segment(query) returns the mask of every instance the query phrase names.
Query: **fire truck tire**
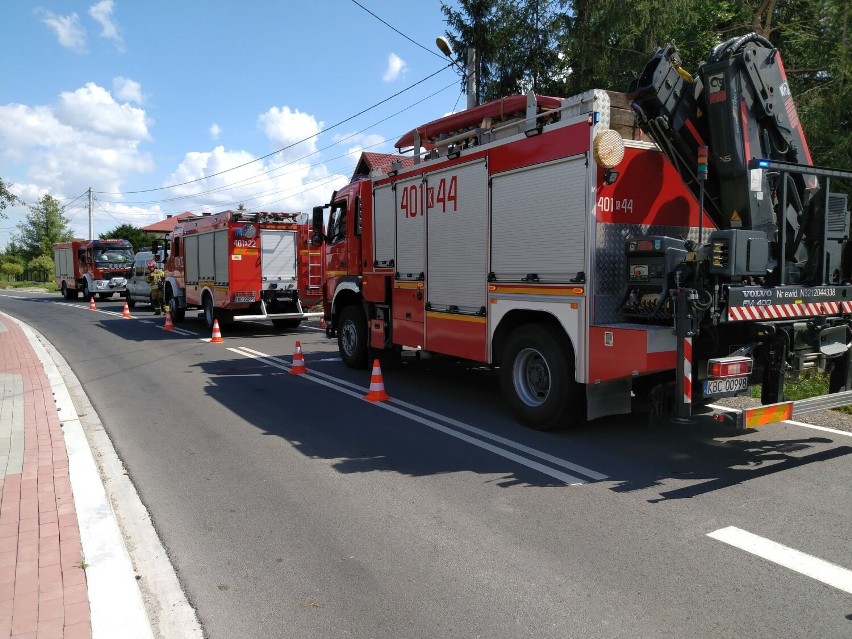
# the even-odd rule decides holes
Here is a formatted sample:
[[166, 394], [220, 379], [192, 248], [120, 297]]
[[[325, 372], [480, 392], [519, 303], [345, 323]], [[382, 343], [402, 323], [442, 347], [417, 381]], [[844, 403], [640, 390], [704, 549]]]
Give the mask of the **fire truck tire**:
[[78, 296], [78, 291], [75, 289], [69, 289], [66, 282], [63, 281], [61, 288], [62, 294], [65, 299], [70, 300], [76, 299]]
[[339, 352], [344, 363], [351, 368], [362, 369], [367, 367], [368, 361], [367, 328], [367, 322], [363, 309], [357, 305], [349, 305], [344, 308], [340, 315], [339, 326], [337, 330]]
[[131, 298], [129, 293], [125, 294], [125, 299], [129, 309], [132, 310], [135, 308], [136, 302]]
[[168, 302], [169, 306], [170, 314], [174, 322], [183, 322], [185, 317], [185, 307], [179, 307], [178, 301], [174, 296], [170, 297]]
[[88, 283], [88, 282], [84, 280], [83, 287], [83, 299], [87, 301], [89, 301], [92, 297], [92, 295], [89, 290]]
[[214, 320], [218, 319], [215, 314], [215, 309], [212, 298], [209, 294], [205, 294], [202, 302], [203, 316], [206, 327], [209, 329], [213, 329]]
[[544, 323], [523, 326], [515, 330], [508, 338], [500, 368], [501, 387], [514, 414], [523, 423], [537, 430], [548, 431], [571, 426], [582, 420], [585, 415], [585, 400], [582, 386], [574, 380], [574, 356], [572, 347], [565, 336], [554, 326]]

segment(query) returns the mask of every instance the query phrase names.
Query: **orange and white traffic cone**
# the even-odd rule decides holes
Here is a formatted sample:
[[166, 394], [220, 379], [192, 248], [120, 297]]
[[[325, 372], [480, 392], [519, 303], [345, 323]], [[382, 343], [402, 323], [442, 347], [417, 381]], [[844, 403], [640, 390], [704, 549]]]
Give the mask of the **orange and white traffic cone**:
[[174, 326], [171, 317], [170, 311], [170, 307], [166, 305], [165, 312], [165, 323], [163, 329], [167, 331], [171, 331], [174, 330]]
[[386, 393], [384, 387], [380, 364], [378, 359], [374, 359], [374, 360], [369, 391], [365, 398], [367, 401], [376, 402], [390, 401], [390, 397]]
[[97, 310], [96, 307], [94, 297], [90, 297], [90, 299], [89, 310], [92, 311]]
[[129, 306], [127, 302], [125, 302], [122, 314], [123, 319], [124, 318], [132, 318], [132, 316], [130, 312]]
[[214, 321], [210, 343], [221, 343], [224, 341], [221, 334], [218, 322], [218, 320], [214, 320]]
[[304, 360], [300, 343], [298, 340], [296, 343], [290, 374], [295, 375], [308, 373]]

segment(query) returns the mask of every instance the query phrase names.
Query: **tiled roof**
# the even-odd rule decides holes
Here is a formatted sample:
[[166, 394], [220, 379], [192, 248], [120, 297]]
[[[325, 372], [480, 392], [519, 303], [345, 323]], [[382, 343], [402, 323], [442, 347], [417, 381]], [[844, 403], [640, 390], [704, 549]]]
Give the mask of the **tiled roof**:
[[170, 216], [165, 219], [145, 227], [141, 229], [147, 233], [156, 234], [169, 234], [179, 222], [180, 220], [196, 215], [187, 211], [179, 214]]

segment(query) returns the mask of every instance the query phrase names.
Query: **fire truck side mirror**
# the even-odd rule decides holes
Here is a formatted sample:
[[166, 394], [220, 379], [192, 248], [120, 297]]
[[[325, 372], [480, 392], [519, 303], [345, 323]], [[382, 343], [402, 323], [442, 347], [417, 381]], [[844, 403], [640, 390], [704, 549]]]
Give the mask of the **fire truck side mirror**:
[[324, 239], [323, 228], [323, 215], [324, 207], [318, 206], [313, 208], [312, 219], [312, 231], [311, 244], [316, 247], [321, 245]]

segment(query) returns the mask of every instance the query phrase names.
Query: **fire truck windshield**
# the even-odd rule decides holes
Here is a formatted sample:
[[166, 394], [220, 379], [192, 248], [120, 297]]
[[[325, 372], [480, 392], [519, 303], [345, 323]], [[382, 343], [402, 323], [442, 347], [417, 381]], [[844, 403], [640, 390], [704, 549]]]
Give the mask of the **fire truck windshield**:
[[131, 249], [121, 248], [111, 248], [107, 249], [96, 249], [94, 258], [96, 263], [104, 264], [129, 263], [133, 261], [133, 255]]

